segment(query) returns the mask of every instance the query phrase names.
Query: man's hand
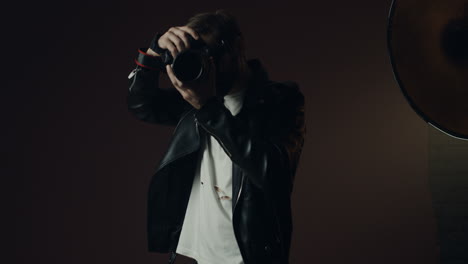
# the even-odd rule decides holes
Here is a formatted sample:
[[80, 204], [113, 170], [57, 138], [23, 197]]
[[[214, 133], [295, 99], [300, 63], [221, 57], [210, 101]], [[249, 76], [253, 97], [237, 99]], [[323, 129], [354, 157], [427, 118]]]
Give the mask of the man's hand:
[[[172, 27], [160, 37], [157, 44], [160, 48], [169, 50], [173, 58], [178, 54], [184, 50], [190, 48], [189, 37], [190, 36], [197, 40], [201, 37], [191, 28], [186, 26], [182, 26], [180, 27]], [[160, 56], [156, 52], [149, 48], [148, 47], [147, 53], [154, 56]]]
[[171, 66], [166, 64], [166, 69], [169, 77], [172, 83], [186, 101], [190, 103], [194, 108], [199, 109], [212, 97], [216, 96], [215, 73], [216, 71], [214, 62], [211, 56], [208, 70], [208, 74], [201, 80], [197, 80], [188, 84], [184, 83], [178, 79], [175, 75]]
[[[215, 65], [212, 58], [210, 58], [210, 62], [207, 70], [209, 71], [203, 80], [198, 80], [189, 84], [184, 83], [176, 77], [171, 66], [166, 64], [167, 73], [173, 85], [177, 89], [184, 99], [197, 109], [199, 109], [205, 104], [207, 100], [216, 95], [215, 80]], [[160, 48], [169, 50], [174, 58], [181, 52], [190, 48], [189, 37], [190, 36], [197, 40], [201, 37], [191, 28], [186, 26], [180, 27], [172, 27], [158, 39], [158, 45]], [[158, 56], [160, 55], [148, 48], [147, 53], [154, 56]]]

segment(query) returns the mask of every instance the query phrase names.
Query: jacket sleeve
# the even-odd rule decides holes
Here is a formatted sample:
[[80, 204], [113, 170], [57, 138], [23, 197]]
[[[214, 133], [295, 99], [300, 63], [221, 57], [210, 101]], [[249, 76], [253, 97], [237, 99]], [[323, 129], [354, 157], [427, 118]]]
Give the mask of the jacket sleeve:
[[252, 183], [269, 194], [279, 191], [290, 194], [292, 190], [295, 172], [303, 145], [305, 132], [304, 111], [304, 98], [296, 83], [290, 82], [282, 87], [283, 95], [275, 97], [281, 99], [271, 107], [270, 117], [266, 124], [265, 134], [255, 133], [246, 120], [233, 117], [220, 99], [212, 98], [195, 113], [196, 122], [217, 140], [231, 159], [235, 163], [241, 168]]
[[191, 108], [191, 105], [183, 99], [179, 92], [175, 89], [161, 89], [159, 86], [159, 75], [161, 73], [157, 70], [150, 70], [137, 65], [130, 75], [128, 92], [127, 95], [127, 104], [129, 112], [138, 119], [147, 122], [151, 123], [171, 126], [175, 126], [178, 122], [182, 114], [187, 110]]

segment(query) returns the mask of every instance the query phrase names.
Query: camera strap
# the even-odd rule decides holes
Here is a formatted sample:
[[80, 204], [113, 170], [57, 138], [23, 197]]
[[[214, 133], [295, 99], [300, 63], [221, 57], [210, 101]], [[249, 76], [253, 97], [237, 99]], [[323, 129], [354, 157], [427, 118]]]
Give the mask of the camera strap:
[[144, 68], [145, 68], [153, 70], [164, 70], [165, 66], [161, 58], [157, 56], [153, 56], [143, 51], [148, 49], [146, 48], [139, 48], [137, 57], [134, 60], [136, 64]]

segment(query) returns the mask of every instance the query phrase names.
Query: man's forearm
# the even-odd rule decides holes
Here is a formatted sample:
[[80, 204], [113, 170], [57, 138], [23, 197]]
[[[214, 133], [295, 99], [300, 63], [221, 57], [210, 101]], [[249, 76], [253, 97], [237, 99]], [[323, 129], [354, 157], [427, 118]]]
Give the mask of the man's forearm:
[[159, 88], [159, 71], [146, 69], [136, 65], [134, 76], [130, 79], [127, 97], [127, 101], [128, 109], [136, 118], [146, 122], [167, 125], [175, 126], [179, 120], [180, 116], [189, 106], [181, 97], [179, 93], [174, 89], [172, 90]]

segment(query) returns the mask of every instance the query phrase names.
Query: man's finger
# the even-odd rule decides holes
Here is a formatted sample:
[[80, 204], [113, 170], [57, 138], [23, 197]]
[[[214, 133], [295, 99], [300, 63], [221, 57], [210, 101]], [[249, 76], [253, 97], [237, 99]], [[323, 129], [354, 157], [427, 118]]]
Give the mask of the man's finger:
[[190, 48], [190, 45], [188, 37], [190, 36], [190, 34], [178, 28], [174, 28], [176, 29], [173, 29], [172, 33], [176, 35], [180, 38], [181, 42], [182, 40], [184, 44], [184, 46], [186, 49]]
[[168, 32], [168, 36], [167, 36], [170, 41], [176, 46], [177, 50], [176, 55], [180, 52], [184, 50], [186, 45], [185, 44], [185, 43], [178, 35], [173, 32]]
[[190, 34], [194, 39], [198, 40], [199, 38], [199, 37], [198, 33], [191, 28], [187, 26], [182, 26], [184, 27], [180, 27], [178, 28]]
[[179, 90], [179, 87], [182, 90], [183, 83], [179, 80], [178, 79], [175, 75], [171, 66], [170, 65], [166, 65], [166, 67], [167, 73], [173, 85]]
[[167, 48], [171, 53], [172, 57], [175, 58], [179, 52], [177, 48], [174, 43], [173, 43], [170, 41], [169, 40], [167, 44]]

